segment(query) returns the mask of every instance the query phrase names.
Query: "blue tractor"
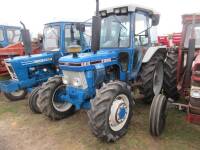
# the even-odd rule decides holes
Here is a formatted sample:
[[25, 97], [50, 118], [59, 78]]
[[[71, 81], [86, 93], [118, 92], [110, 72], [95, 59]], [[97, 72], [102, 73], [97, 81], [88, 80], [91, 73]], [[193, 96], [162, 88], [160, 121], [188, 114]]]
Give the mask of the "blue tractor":
[[35, 102], [33, 97], [37, 97], [37, 92], [42, 82], [47, 81], [48, 78], [57, 74], [61, 74], [58, 65], [58, 59], [62, 56], [68, 55], [68, 49], [72, 44], [74, 42], [78, 43], [79, 46], [82, 50], [82, 52], [86, 52], [90, 50], [90, 41], [91, 23], [71, 22], [52, 22], [54, 23], [49, 23], [45, 25], [44, 30], [43, 49], [41, 54], [30, 55], [28, 51], [26, 56], [20, 56], [12, 58], [6, 59], [5, 62], [7, 68], [11, 76], [11, 80], [1, 81], [0, 84], [0, 89], [9, 100], [14, 101], [24, 99], [28, 92], [32, 92], [29, 98], [30, 109], [34, 112], [38, 112]]
[[158, 95], [162, 87], [163, 75], [163, 63], [166, 52], [166, 48], [162, 46], [153, 46], [151, 42], [151, 34], [152, 26], [158, 25], [159, 21], [159, 15], [150, 9], [132, 5], [109, 8], [99, 11], [97, 3], [96, 16], [93, 17], [92, 33], [91, 52], [77, 54], [78, 50], [74, 48], [67, 50], [73, 54], [59, 58], [59, 66], [62, 71], [62, 75], [49, 78], [47, 82], [43, 83], [38, 95], [39, 96], [38, 101], [42, 113], [44, 114], [53, 120], [61, 119], [71, 115], [77, 110], [83, 109], [87, 110], [90, 128], [95, 136], [108, 142], [115, 141], [126, 134], [128, 126], [133, 114], [134, 99], [136, 95], [132, 94], [132, 90], [138, 88], [143, 96], [143, 101], [150, 104], [155, 94]]
[[12, 26], [0, 25], [0, 48], [2, 48], [7, 46], [11, 44], [14, 44], [20, 41], [21, 37], [21, 31], [20, 33], [21, 28], [16, 26]]

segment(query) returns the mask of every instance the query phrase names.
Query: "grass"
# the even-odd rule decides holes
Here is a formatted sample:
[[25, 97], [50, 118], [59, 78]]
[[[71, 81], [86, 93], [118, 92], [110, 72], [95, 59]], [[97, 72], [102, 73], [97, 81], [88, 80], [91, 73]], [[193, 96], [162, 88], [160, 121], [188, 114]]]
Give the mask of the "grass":
[[[87, 122], [87, 114], [83, 111], [79, 111], [74, 115], [66, 119], [59, 121], [51, 121], [42, 115], [36, 115], [31, 113], [27, 105], [27, 101], [11, 102], [7, 102], [4, 98], [0, 98], [0, 131], [2, 135], [1, 127], [5, 124], [5, 125], [14, 124], [16, 128], [5, 127], [11, 130], [3, 133], [9, 137], [9, 144], [11, 144], [13, 139], [12, 134], [15, 133], [15, 140], [21, 139], [26, 142], [15, 141], [14, 143], [20, 143], [25, 150], [28, 145], [26, 141], [30, 139], [30, 143], [36, 143], [32, 145], [32, 149], [80, 149], [92, 150], [96, 149], [103, 150], [114, 150], [112, 149], [121, 150], [131, 149], [142, 150], [198, 150], [200, 147], [200, 126], [193, 124], [187, 123], [185, 120], [185, 113], [177, 110], [172, 109], [169, 113], [167, 120], [166, 129], [162, 135], [162, 136], [158, 138], [154, 138], [149, 135], [148, 128], [148, 120], [149, 106], [146, 106], [140, 103], [137, 103], [134, 108], [134, 115], [128, 130], [128, 132], [125, 136], [115, 143], [105, 143], [94, 137], [90, 131]], [[49, 143], [46, 145], [44, 143]], [[46, 146], [45, 148], [41, 146]]]
[[0, 76], [0, 81], [5, 80], [11, 79], [10, 78], [10, 76], [8, 75], [4, 76]]

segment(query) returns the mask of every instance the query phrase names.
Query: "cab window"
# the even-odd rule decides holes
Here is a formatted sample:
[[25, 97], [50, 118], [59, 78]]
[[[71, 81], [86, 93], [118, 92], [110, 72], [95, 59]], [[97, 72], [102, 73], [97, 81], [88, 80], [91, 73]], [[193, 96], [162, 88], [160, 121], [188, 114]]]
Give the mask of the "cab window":
[[20, 40], [20, 33], [21, 35], [20, 29], [7, 29], [7, 35], [9, 43], [13, 44], [19, 42]]
[[69, 46], [75, 44], [79, 45], [81, 44], [80, 41], [80, 34], [78, 30], [77, 30], [75, 25], [66, 25], [65, 30], [65, 49], [68, 49]]
[[148, 44], [149, 43], [148, 30], [148, 25], [149, 25], [148, 21], [148, 17], [141, 13], [136, 13], [135, 18], [135, 45], [138, 46], [144, 46]]
[[58, 50], [60, 46], [60, 27], [58, 26], [45, 26], [44, 31], [44, 38], [43, 42], [44, 50], [49, 51], [54, 50]]

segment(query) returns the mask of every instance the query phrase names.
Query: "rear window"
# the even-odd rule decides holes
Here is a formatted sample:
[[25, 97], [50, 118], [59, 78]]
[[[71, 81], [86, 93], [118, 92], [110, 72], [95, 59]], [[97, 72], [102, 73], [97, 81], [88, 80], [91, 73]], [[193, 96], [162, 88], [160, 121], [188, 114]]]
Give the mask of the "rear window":
[[20, 29], [7, 29], [7, 35], [9, 43], [14, 44], [20, 41], [20, 36], [21, 34]]
[[[200, 24], [195, 24], [194, 26], [194, 30], [195, 34], [194, 32], [195, 40], [196, 44], [195, 42], [195, 48], [200, 48]], [[192, 35], [192, 31], [193, 25], [191, 24], [189, 25], [188, 25], [185, 38], [184, 47], [187, 48], [189, 47], [189, 39], [190, 39]]]

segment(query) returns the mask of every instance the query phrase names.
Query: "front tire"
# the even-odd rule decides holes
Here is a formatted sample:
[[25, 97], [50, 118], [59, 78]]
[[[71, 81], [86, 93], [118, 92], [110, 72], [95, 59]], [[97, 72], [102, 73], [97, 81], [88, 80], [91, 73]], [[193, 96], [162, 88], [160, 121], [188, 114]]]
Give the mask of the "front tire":
[[91, 100], [91, 109], [87, 112], [89, 119], [89, 123], [91, 130], [95, 136], [99, 138], [108, 142], [113, 142], [117, 140], [126, 134], [129, 123], [133, 114], [132, 112], [133, 110], [133, 100], [131, 96], [131, 91], [128, 89], [130, 89], [126, 83], [119, 81], [114, 81], [116, 82], [111, 82], [105, 85], [99, 90], [97, 91], [96, 96], [95, 98]]
[[59, 120], [67, 117], [72, 115], [75, 111], [75, 107], [72, 104], [65, 101], [60, 100], [59, 98], [59, 94], [65, 94], [64, 92], [66, 91], [66, 87], [62, 82], [62, 78], [58, 76], [56, 76], [48, 79], [48, 81], [44, 83], [43, 84], [40, 91], [39, 92], [39, 100], [38, 102], [42, 113], [49, 117], [50, 119], [55, 120]]
[[167, 114], [166, 115], [167, 105], [167, 100], [165, 96], [161, 94], [160, 94], [156, 96], [155, 96], [151, 105], [149, 119], [149, 126], [150, 134], [153, 136], [160, 136], [162, 133], [165, 127], [166, 120]]
[[8, 93], [4, 93], [5, 97], [11, 101], [16, 101], [25, 99], [26, 95], [27, 95], [27, 91], [23, 89], [24, 90], [19, 90], [15, 92]]
[[32, 112], [38, 114], [42, 113], [41, 112], [38, 102], [38, 97], [39, 97], [38, 93], [41, 88], [42, 87], [36, 87], [31, 93], [28, 100], [29, 107]]

